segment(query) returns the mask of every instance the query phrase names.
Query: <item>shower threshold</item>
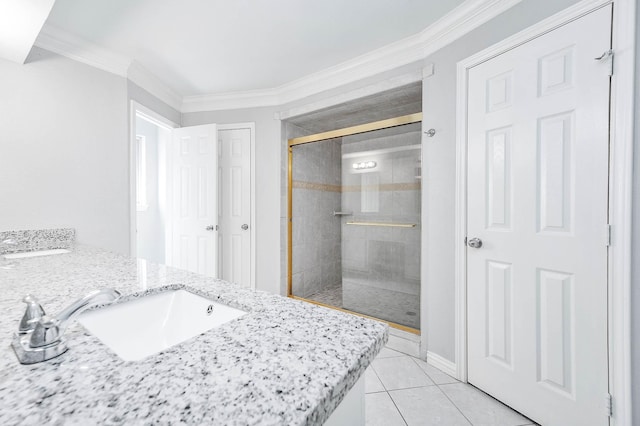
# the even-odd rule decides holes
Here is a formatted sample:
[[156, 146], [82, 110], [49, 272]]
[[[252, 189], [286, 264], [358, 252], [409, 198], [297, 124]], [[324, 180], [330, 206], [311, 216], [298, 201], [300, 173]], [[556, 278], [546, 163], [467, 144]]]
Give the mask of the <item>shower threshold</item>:
[[342, 302], [342, 286], [335, 286], [306, 297], [302, 297], [291, 295], [288, 297], [336, 310], [386, 323], [391, 327], [397, 329], [414, 334], [420, 335], [420, 329], [401, 324], [363, 313], [344, 308]]

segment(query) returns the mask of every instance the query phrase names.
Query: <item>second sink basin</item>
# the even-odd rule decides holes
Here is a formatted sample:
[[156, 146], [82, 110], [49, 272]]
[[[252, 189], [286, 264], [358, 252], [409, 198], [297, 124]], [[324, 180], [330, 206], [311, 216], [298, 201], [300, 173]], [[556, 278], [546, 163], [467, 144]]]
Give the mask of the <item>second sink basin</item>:
[[181, 289], [141, 297], [134, 300], [83, 313], [78, 320], [86, 329], [99, 339], [125, 361], [136, 361], [161, 351], [246, 314], [245, 312], [210, 300]]

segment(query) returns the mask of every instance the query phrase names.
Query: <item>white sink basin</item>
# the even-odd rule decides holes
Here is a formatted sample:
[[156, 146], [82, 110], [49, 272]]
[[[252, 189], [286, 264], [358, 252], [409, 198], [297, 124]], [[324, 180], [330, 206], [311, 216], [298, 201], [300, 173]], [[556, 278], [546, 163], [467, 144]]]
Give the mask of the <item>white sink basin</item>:
[[53, 249], [49, 250], [42, 250], [36, 251], [22, 252], [6, 254], [4, 256], [5, 259], [14, 259], [35, 257], [53, 255], [60, 254], [69, 253], [70, 251], [66, 249]]
[[246, 314], [246, 312], [218, 303], [184, 290], [175, 290], [142, 297], [138, 299], [113, 305], [81, 314], [78, 320], [86, 329], [99, 339], [125, 361], [139, 360], [168, 348]]

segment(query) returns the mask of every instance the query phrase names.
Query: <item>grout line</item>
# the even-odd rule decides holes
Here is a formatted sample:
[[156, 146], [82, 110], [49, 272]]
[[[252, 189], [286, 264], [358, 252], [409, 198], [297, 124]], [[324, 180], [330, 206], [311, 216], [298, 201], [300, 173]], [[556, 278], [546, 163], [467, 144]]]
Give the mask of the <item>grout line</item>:
[[[423, 362], [432, 368], [438, 370], [441, 374], [450, 378], [454, 382], [442, 383], [443, 384], [454, 384], [461, 383], [459, 380], [445, 372], [434, 366], [429, 364], [427, 361], [421, 359], [416, 357], [412, 357], [416, 363], [431, 379], [435, 384], [435, 380], [417, 363], [417, 360]], [[438, 384], [436, 385], [440, 385], [442, 384]], [[523, 425], [526, 426], [528, 425]]]
[[[437, 385], [439, 390], [440, 390], [443, 394], [452, 404], [460, 413], [469, 423], [469, 424], [473, 426], [473, 424], [471, 421], [462, 411], [452, 399], [441, 389], [441, 385]], [[447, 384], [445, 385], [449, 385], [451, 384]]]
[[437, 386], [436, 382], [435, 381], [420, 365], [416, 362], [414, 357], [411, 357], [414, 363], [426, 377], [430, 379], [433, 384]]
[[388, 347], [386, 344], [383, 348], [385, 348], [393, 352], [397, 353], [397, 355], [393, 355], [384, 357], [382, 358], [377, 358], [376, 356], [376, 359], [381, 359], [396, 358], [405, 356], [410, 357], [412, 357], [411, 356], [404, 353], [400, 352]]
[[408, 426], [408, 423], [404, 417], [401, 411], [395, 402], [395, 401], [388, 391], [387, 393], [388, 395], [395, 407], [397, 411], [400, 415], [404, 423]]
[[[419, 365], [417, 365], [414, 360], [414, 363], [422, 373], [423, 374], [432, 382], [428, 385], [412, 386], [392, 389], [388, 389], [377, 373], [374, 366], [373, 367], [373, 363], [370, 365], [372, 369], [380, 381], [383, 387], [386, 391], [392, 391], [408, 389], [412, 389], [426, 387], [437, 386], [436, 384], [424, 370], [422, 370]], [[411, 358], [413, 357], [406, 355], [402, 355]]]
[[393, 389], [389, 389], [386, 391], [398, 391], [414, 389], [425, 388], [429, 388], [438, 385], [432, 384], [434, 385], [430, 385], [414, 386], [401, 388]]
[[[378, 379], [378, 380], [382, 386], [385, 392], [387, 389], [384, 383], [383, 383], [373, 365], [373, 361], [370, 365], [370, 367], [371, 369]], [[366, 388], [366, 382], [365, 384], [365, 390]]]
[[535, 424], [535, 422], [519, 411], [503, 402], [498, 399], [490, 394], [486, 392], [474, 385], [470, 383], [466, 384], [470, 386], [489, 397], [497, 403], [507, 408], [513, 412], [528, 420], [531, 423], [527, 423], [520, 425], [523, 426], [528, 426], [532, 424], [536, 425]]
[[385, 359], [398, 358], [405, 356], [409, 356], [408, 355], [402, 354], [398, 355], [396, 355], [388, 356], [380, 358], [376, 358], [376, 359], [381, 360]]

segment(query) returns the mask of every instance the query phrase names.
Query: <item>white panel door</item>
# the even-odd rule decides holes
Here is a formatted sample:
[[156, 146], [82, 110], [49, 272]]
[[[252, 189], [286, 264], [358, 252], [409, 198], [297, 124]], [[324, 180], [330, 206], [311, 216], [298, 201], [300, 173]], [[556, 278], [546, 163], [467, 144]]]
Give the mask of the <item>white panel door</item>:
[[609, 81], [607, 64], [594, 60], [610, 47], [611, 6], [600, 9], [479, 65], [468, 71], [468, 185], [467, 237], [481, 239], [481, 248], [467, 247], [468, 345], [468, 381], [545, 426], [608, 425], [605, 403], [608, 387], [607, 340], [607, 244], [606, 240], [608, 177], [608, 115]]
[[247, 128], [240, 129], [219, 130], [219, 191], [220, 197], [218, 206], [220, 227], [219, 232], [219, 245], [221, 249], [219, 254], [220, 278], [247, 287], [251, 287], [251, 168], [251, 129]]
[[215, 230], [217, 223], [217, 187], [216, 178], [217, 172], [216, 125], [203, 125], [173, 129], [172, 146], [170, 151], [171, 177], [171, 215], [170, 222], [172, 239], [170, 248], [171, 258], [170, 265], [208, 276], [217, 277], [217, 241]]

